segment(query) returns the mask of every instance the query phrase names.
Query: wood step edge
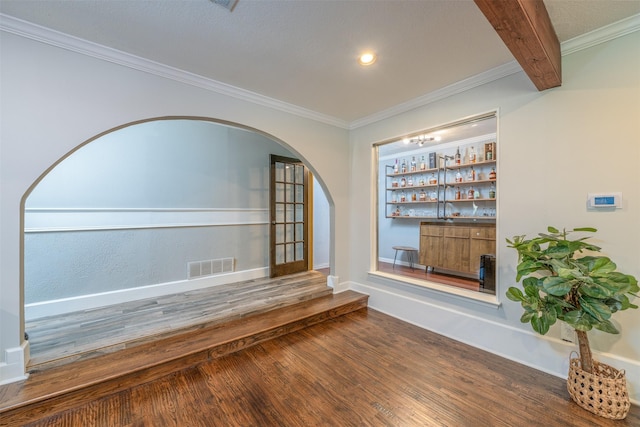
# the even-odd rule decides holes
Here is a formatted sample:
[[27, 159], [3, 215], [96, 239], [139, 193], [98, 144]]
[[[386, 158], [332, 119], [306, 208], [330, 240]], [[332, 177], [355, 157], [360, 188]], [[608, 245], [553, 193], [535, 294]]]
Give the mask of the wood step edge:
[[243, 312], [226, 318], [215, 318], [202, 321], [201, 323], [188, 325], [178, 327], [172, 330], [125, 341], [99, 348], [83, 353], [67, 355], [53, 360], [49, 360], [33, 364], [28, 367], [29, 373], [34, 373], [57, 368], [73, 363], [77, 363], [92, 358], [103, 357], [111, 353], [122, 351], [141, 345], [189, 333], [207, 328], [215, 328], [236, 320], [282, 308], [282, 307], [300, 303], [325, 296], [332, 295], [332, 288], [325, 286], [325, 287], [303, 295], [294, 303], [289, 302], [288, 304], [281, 301], [262, 307], [254, 311]]
[[[0, 387], [0, 396], [3, 403], [0, 409], [0, 414], [22, 411], [44, 405], [58, 411], [65, 410], [101, 396], [113, 393], [132, 386], [127, 380], [135, 379], [135, 385], [152, 380], [206, 361], [312, 325], [366, 307], [368, 296], [351, 291], [346, 291], [341, 293], [306, 301], [269, 312], [236, 320], [211, 328], [202, 329], [196, 332], [200, 337], [204, 334], [215, 334], [218, 330], [234, 328], [239, 330], [237, 336], [231, 338], [219, 339], [206, 345], [200, 342], [185, 351], [173, 351], [162, 358], [162, 344], [176, 345], [180, 343], [174, 337], [156, 342], [144, 349], [145, 345], [135, 347], [131, 350], [143, 352], [145, 356], [139, 365], [131, 367], [123, 372], [114, 372], [105, 359], [113, 363], [131, 358], [127, 349], [114, 353], [42, 372], [32, 374], [30, 378], [21, 384], [13, 383]], [[264, 318], [277, 313], [276, 320], [252, 333], [245, 330], [248, 320], [264, 321]], [[69, 379], [69, 368], [75, 368], [77, 364], [83, 364], [84, 368], [96, 365], [94, 370], [90, 370], [89, 379], [78, 376]], [[55, 391], [45, 394], [38, 394], [36, 389], [45, 385], [60, 385]], [[106, 366], [110, 373], [102, 373], [100, 366]], [[296, 315], [289, 319], [280, 312]], [[13, 388], [16, 392], [13, 397], [7, 388]], [[185, 334], [184, 340], [190, 340], [192, 334]], [[79, 366], [75, 371], [83, 371]], [[156, 353], [160, 348], [160, 354]]]

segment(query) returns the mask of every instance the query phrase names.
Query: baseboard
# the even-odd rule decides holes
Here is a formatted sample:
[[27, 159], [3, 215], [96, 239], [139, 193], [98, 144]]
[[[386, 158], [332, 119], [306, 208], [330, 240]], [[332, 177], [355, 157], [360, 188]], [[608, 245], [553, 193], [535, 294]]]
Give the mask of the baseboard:
[[[447, 337], [561, 378], [567, 378], [570, 354], [578, 346], [558, 339], [539, 335], [534, 332], [493, 321], [452, 308], [434, 304], [415, 295], [401, 293], [375, 286], [353, 282], [339, 284], [351, 290], [369, 295], [369, 307], [399, 319]], [[597, 360], [625, 371], [630, 399], [635, 405], [640, 404], [640, 362], [608, 353], [593, 353]]]
[[26, 361], [28, 360], [28, 355], [29, 351], [28, 342], [24, 341], [20, 347], [16, 347], [5, 350], [5, 362], [0, 363], [0, 385], [6, 384], [18, 381], [24, 380], [29, 376], [25, 372]]
[[232, 283], [261, 278], [268, 276], [268, 266], [254, 269], [187, 280], [164, 283], [146, 286], [93, 294], [55, 300], [46, 301], [25, 305], [25, 321], [72, 312], [97, 308], [137, 300], [184, 292]]

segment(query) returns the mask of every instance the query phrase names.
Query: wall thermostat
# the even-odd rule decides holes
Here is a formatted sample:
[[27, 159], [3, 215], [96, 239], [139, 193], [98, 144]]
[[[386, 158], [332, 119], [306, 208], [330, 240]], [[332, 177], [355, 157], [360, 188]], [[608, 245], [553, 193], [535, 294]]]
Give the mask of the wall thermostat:
[[608, 208], [613, 209], [622, 209], [622, 192], [617, 192], [613, 193], [588, 193], [588, 209], [604, 209]]

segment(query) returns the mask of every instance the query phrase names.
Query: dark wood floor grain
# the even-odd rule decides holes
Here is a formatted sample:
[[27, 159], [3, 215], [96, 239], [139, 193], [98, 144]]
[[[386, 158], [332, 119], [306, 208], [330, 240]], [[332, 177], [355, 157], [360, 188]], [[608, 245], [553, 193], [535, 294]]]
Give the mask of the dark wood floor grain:
[[364, 426], [574, 426], [640, 426], [640, 408], [634, 406], [626, 420], [613, 421], [598, 417], [578, 407], [569, 398], [564, 380], [518, 364], [400, 321], [370, 309], [362, 310], [262, 343], [250, 348], [181, 371], [146, 384], [138, 385], [72, 410], [29, 424], [33, 426]]

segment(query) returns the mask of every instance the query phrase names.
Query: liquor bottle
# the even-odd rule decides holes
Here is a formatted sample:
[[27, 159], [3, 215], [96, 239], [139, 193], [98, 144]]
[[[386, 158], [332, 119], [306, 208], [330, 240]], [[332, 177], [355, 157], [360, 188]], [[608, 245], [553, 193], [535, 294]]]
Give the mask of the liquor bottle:
[[420, 170], [426, 170], [426, 166], [425, 157], [426, 156], [422, 155], [421, 160], [420, 166]]
[[410, 176], [409, 176], [407, 181], [407, 185], [411, 187], [414, 185], [413, 180], [414, 179]]
[[395, 191], [396, 190], [392, 191], [391, 200], [392, 203], [396, 203], [397, 201], [397, 196]]
[[415, 156], [413, 156], [410, 165], [410, 170], [411, 172], [415, 172], [417, 167], [416, 163]]
[[459, 183], [464, 181], [463, 180], [462, 174], [460, 170], [458, 170], [455, 176], [455, 182]]
[[489, 192], [489, 198], [493, 199], [494, 198], [496, 197], [496, 190], [495, 185], [496, 184], [492, 183]]
[[458, 187], [456, 187], [455, 198], [456, 200], [460, 200], [461, 199], [461, 195], [460, 188]]
[[476, 189], [474, 193], [474, 198], [476, 199], [480, 199], [481, 197], [480, 190], [478, 189]]
[[400, 199], [399, 199], [401, 203], [403, 203], [407, 201], [406, 199], [406, 195], [404, 191], [403, 190], [400, 194]]
[[407, 179], [403, 177], [402, 179], [401, 177], [400, 184], [401, 187], [405, 187], [407, 183], [406, 180]]
[[469, 199], [473, 199], [474, 197], [474, 191], [473, 187], [470, 187], [468, 191], [468, 193], [467, 198]]
[[455, 163], [456, 165], [460, 165], [461, 163], [461, 159], [460, 150], [458, 146], [455, 156]]
[[467, 179], [469, 181], [475, 181], [476, 175], [475, 171], [473, 167], [472, 166], [468, 174]]
[[429, 179], [429, 184], [435, 185], [436, 183], [437, 185], [437, 178], [436, 178], [434, 173], [432, 173]]
[[476, 154], [474, 146], [470, 147], [469, 158], [469, 163], [475, 163], [476, 161]]
[[395, 164], [393, 170], [394, 174], [398, 174], [399, 172], [399, 168], [398, 159], [395, 159]]
[[417, 201], [417, 195], [415, 191], [412, 191], [411, 199], [413, 202]]
[[497, 176], [496, 172], [494, 167], [493, 166], [489, 174], [489, 179], [491, 180], [495, 180]]
[[391, 186], [394, 188], [397, 188], [398, 186], [398, 182], [396, 178], [394, 177], [391, 182]]
[[419, 196], [419, 200], [422, 201], [426, 201], [427, 197], [426, 193], [423, 188], [420, 192]]
[[406, 160], [404, 159], [402, 160], [401, 171], [402, 173], [406, 173], [407, 171], [407, 167]]
[[488, 144], [484, 146], [486, 147], [485, 157], [488, 162], [489, 161], [493, 160], [493, 153], [492, 149], [493, 145], [492, 144]]
[[401, 212], [400, 211], [399, 205], [398, 207], [397, 205], [396, 210], [394, 214], [396, 216], [400, 216]]

